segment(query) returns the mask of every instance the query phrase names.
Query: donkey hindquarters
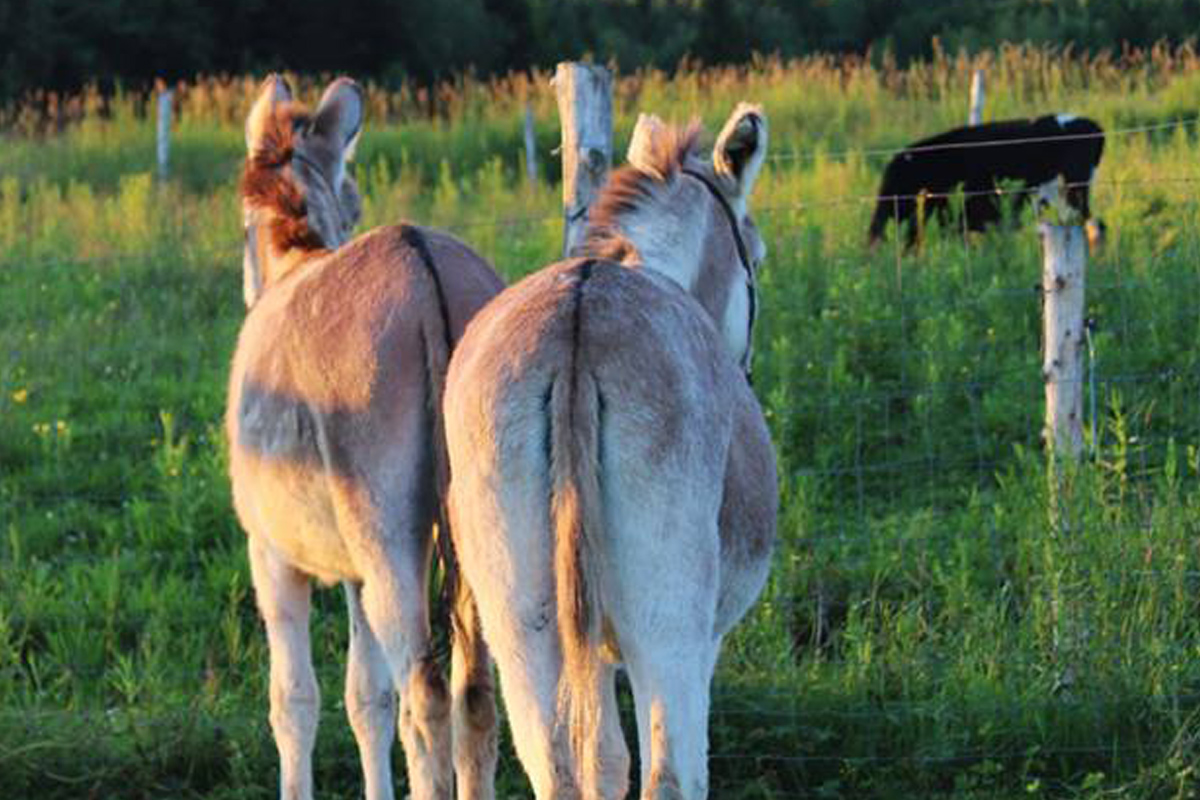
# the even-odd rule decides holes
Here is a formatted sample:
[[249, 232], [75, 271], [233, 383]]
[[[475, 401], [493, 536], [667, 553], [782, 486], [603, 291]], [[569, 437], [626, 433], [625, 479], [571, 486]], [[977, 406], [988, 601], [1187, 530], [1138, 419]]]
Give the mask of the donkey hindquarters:
[[432, 527], [439, 505], [436, 468], [441, 439], [436, 413], [449, 347], [478, 308], [501, 287], [488, 265], [450, 236], [414, 226], [381, 227], [295, 270], [265, 291], [245, 318], [231, 372], [227, 417], [234, 505], [247, 533], [256, 595], [270, 641], [271, 719], [281, 759], [281, 797], [307, 800], [312, 796], [311, 757], [319, 713], [319, 693], [312, 666], [309, 636], [310, 576], [344, 583], [351, 620], [345, 700], [362, 758], [368, 799], [392, 799], [390, 755], [396, 728], [393, 688], [399, 693], [399, 728], [415, 800], [448, 800], [453, 789], [452, 738], [459, 798], [491, 798], [496, 745], [490, 719], [490, 663], [471, 619], [469, 596], [459, 596], [451, 694], [432, 659], [427, 585]]
[[479, 604], [484, 635], [496, 661], [518, 752], [539, 798], [616, 798], [627, 792], [629, 756], [619, 728], [613, 681], [616, 664], [625, 663], [636, 700], [644, 798], [703, 798], [707, 792], [707, 722], [710, 684], [722, 637], [746, 611], [766, 581], [777, 503], [774, 457], [759, 406], [721, 336], [698, 304], [665, 276], [606, 262], [579, 260], [560, 263], [529, 277], [489, 304], [471, 324], [451, 363], [444, 400], [452, 478], [449, 500], [460, 567]]

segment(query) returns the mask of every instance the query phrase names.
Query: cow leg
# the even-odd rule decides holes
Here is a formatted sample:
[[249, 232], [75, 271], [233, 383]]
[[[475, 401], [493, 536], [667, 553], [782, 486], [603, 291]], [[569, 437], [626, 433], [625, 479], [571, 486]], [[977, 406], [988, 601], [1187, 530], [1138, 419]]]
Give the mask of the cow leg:
[[944, 229], [948, 223], [950, 210], [948, 198], [926, 194], [924, 198], [922, 220], [922, 238], [928, 237], [929, 219], [936, 218], [940, 227]]
[[920, 231], [923, 226], [923, 219], [918, 218], [917, 200], [907, 198], [899, 203], [898, 227], [902, 221], [905, 232], [905, 251], [910, 251], [916, 246]]
[[1000, 199], [991, 194], [973, 194], [965, 199], [964, 212], [965, 217], [964, 226], [967, 230], [974, 232], [982, 232], [989, 225], [1000, 221], [1001, 215]]

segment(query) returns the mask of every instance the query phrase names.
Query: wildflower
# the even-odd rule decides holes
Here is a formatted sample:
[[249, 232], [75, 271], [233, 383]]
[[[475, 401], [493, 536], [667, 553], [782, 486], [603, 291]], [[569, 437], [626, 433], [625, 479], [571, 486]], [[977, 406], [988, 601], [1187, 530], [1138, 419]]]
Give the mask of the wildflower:
[[11, 397], [14, 403], [18, 404], [22, 404], [26, 402], [28, 398], [28, 389], [23, 388], [17, 390], [12, 393]]

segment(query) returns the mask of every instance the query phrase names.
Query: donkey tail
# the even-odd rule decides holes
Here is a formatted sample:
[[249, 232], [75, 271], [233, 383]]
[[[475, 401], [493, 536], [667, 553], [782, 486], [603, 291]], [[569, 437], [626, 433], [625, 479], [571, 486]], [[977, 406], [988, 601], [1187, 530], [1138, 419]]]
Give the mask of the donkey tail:
[[426, 274], [436, 299], [436, 313], [428, 315], [422, 328], [429, 408], [432, 424], [430, 447], [436, 494], [436, 546], [443, 570], [443, 582], [432, 613], [435, 636], [447, 633], [446, 617], [458, 622], [453, 610], [456, 606], [458, 571], [452, 544], [446, 502], [449, 480], [449, 463], [442, 406], [446, 374], [454, 344], [445, 294], [436, 265], [424, 235], [418, 227], [406, 224], [399, 227], [401, 241], [408, 246]]
[[592, 738], [598, 735], [600, 716], [599, 688], [602, 615], [598, 563], [603, 528], [599, 468], [600, 403], [595, 379], [576, 364], [572, 374], [558, 378], [552, 387], [550, 401], [551, 484], [553, 488], [550, 512], [555, 544], [554, 552], [557, 616], [563, 659], [563, 670], [559, 685], [559, 719], [565, 722], [574, 760], [584, 771], [594, 767], [587, 756]]

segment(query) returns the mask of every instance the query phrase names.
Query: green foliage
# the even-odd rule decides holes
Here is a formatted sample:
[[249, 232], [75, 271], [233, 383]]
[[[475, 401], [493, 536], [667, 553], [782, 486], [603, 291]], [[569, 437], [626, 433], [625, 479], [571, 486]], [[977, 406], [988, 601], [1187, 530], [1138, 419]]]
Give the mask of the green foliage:
[[[752, 204], [770, 252], [763, 272], [755, 374], [781, 463], [780, 547], [764, 596], [727, 642], [716, 681], [711, 728], [714, 797], [1184, 797], [1196, 793], [1200, 605], [1200, 418], [1195, 414], [1200, 246], [1193, 186], [1162, 178], [1192, 174], [1193, 132], [1111, 136], [1092, 203], [1109, 224], [1110, 244], [1089, 266], [1096, 406], [1088, 460], [1072, 469], [1048, 466], [1041, 452], [1039, 249], [1028, 216], [979, 237], [933, 228], [917, 253], [863, 246], [882, 156], [844, 153], [895, 146], [961, 120], [971, 62], [943, 57], [899, 71], [857, 63], [758, 61], [754, 67], [627, 75], [616, 86], [618, 147], [641, 109], [683, 120], [696, 113], [714, 130], [738, 99], [763, 101], [771, 120], [773, 154]], [[228, 361], [242, 316], [237, 174], [243, 83], [190, 87], [177, 128], [170, 182], [150, 179], [153, 134], [134, 95], [54, 137], [15, 136], [0, 154], [0, 795], [267, 798], [276, 794], [276, 758], [266, 719], [267, 655], [238, 527], [230, 509], [221, 418]], [[543, 122], [552, 114], [549, 93], [524, 84], [461, 80], [443, 100], [455, 113], [440, 120], [370, 118], [356, 168], [368, 227], [406, 218], [448, 227], [492, 259], [510, 281], [557, 257], [562, 233], [553, 174], [530, 186], [521, 168], [520, 119], [527, 99]], [[986, 55], [996, 116], [1068, 108], [1095, 117], [1110, 129], [1194, 114], [1198, 67], [1188, 55], [1126, 64], [1012, 49]], [[316, 592], [312, 636], [325, 702], [316, 760], [320, 790], [348, 796], [361, 791], [356, 752], [338, 700], [347, 632], [338, 592]], [[500, 796], [528, 794], [508, 743], [504, 745]], [[822, 7], [866, 26], [875, 12], [832, 2]], [[538, 148], [547, 162], [555, 126], [542, 122]], [[372, 88], [372, 108], [393, 109], [399, 101]], [[573, 6], [544, 3], [536, 15]]]
[[647, 65], [672, 70], [689, 58], [704, 64], [748, 63], [754, 53], [776, 53], [789, 58], [827, 51], [893, 58], [904, 64], [933, 57], [941, 46], [974, 53], [1009, 42], [1068, 43], [1077, 51], [1117, 53], [1162, 42], [1178, 45], [1198, 35], [1199, 0], [1055, 0], [742, 0], [459, 0], [452, 4], [430, 0], [345, 0], [337, 4], [292, 0], [283, 16], [266, 0], [175, 0], [169, 4], [147, 0], [95, 0], [82, 4], [60, 0], [0, 0], [0, 104], [40, 90], [76, 92], [87, 82], [102, 81], [107, 91], [118, 85], [144, 87], [161, 78], [172, 82], [184, 76], [289, 69], [311, 74], [345, 72], [396, 87], [408, 80], [424, 86], [466, 70], [485, 75], [552, 66], [555, 62], [585, 55], [629, 69]]

